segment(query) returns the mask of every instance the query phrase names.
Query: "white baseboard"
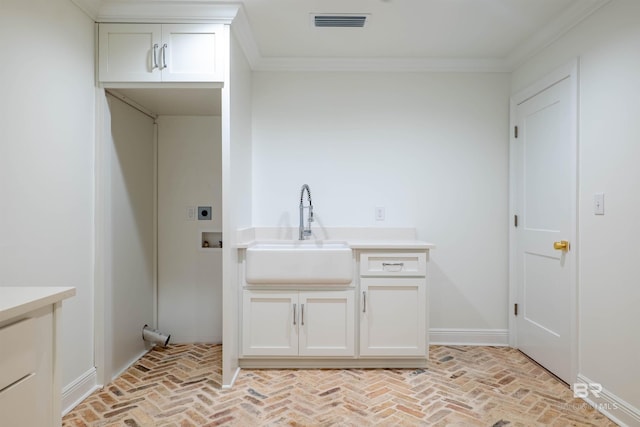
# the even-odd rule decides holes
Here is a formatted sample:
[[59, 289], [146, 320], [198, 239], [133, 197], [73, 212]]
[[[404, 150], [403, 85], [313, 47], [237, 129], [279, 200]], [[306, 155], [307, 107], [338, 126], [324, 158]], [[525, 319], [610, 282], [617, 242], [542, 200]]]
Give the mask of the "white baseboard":
[[97, 381], [97, 372], [95, 367], [89, 370], [64, 388], [62, 392], [62, 415], [65, 415], [97, 389], [99, 388]]
[[460, 345], [483, 346], [509, 346], [509, 336], [508, 329], [461, 329], [439, 328], [431, 328], [429, 331], [429, 344], [440, 345]]
[[116, 379], [132, 366], [140, 359], [150, 351], [154, 347], [150, 345], [145, 348], [145, 349], [135, 356], [122, 366], [115, 372], [112, 373], [111, 380], [112, 381]]
[[578, 374], [576, 382], [586, 384], [588, 396], [582, 400], [609, 418], [616, 423], [623, 427], [628, 426], [636, 426], [640, 425], [640, 409], [636, 408], [604, 388], [598, 392], [599, 387], [595, 388], [596, 392], [593, 392], [594, 389], [592, 385], [596, 383], [581, 374]]
[[[96, 390], [103, 386], [98, 384], [97, 375], [97, 371], [95, 367], [93, 367], [68, 385], [63, 388], [62, 395], [62, 415], [64, 416]], [[145, 349], [117, 372], [112, 376], [112, 380], [119, 376], [149, 351], [149, 349]]]
[[230, 384], [224, 384], [220, 387], [224, 390], [228, 390], [232, 389], [233, 386], [241, 370], [241, 368], [239, 367], [237, 367], [234, 374], [232, 379], [231, 380]]

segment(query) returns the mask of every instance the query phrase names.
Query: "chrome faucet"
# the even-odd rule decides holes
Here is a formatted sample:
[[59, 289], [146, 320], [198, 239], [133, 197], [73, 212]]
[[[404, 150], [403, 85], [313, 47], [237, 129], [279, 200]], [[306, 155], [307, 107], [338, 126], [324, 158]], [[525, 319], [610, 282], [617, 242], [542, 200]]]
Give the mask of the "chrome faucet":
[[[313, 208], [311, 195], [309, 186], [306, 184], [304, 184], [301, 189], [300, 197], [299, 214], [299, 240], [303, 240], [308, 239], [311, 235], [311, 224], [314, 220], [313, 215]], [[305, 228], [304, 224], [303, 215], [305, 207], [306, 209], [307, 207], [309, 211], [307, 219], [307, 227]], [[304, 206], [304, 193], [306, 189], [308, 200], [308, 206]]]

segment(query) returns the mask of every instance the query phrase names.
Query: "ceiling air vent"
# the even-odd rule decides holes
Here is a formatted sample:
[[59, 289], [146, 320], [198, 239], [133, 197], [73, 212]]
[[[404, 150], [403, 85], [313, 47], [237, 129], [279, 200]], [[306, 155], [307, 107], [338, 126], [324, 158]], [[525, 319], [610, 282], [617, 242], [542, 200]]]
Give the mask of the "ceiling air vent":
[[361, 14], [359, 15], [314, 15], [314, 27], [347, 28], [363, 28], [368, 15]]

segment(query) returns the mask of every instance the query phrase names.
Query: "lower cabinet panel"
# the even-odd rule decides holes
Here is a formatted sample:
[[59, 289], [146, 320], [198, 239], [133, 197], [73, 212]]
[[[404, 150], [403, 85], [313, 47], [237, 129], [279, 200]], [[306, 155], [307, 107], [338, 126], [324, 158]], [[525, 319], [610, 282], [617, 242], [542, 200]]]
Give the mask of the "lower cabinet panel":
[[298, 292], [274, 291], [263, 291], [243, 290], [242, 351], [244, 355], [277, 356], [298, 356], [298, 311]]
[[426, 356], [427, 352], [426, 343], [426, 284], [424, 278], [361, 278], [360, 340], [360, 356]]
[[299, 327], [299, 356], [354, 356], [355, 352], [354, 309], [354, 291], [320, 292], [300, 292], [299, 296], [301, 321]]
[[35, 398], [38, 392], [37, 388], [36, 375], [33, 373], [0, 392], [0, 425], [7, 426], [36, 427], [41, 427], [44, 420], [49, 421], [46, 417], [42, 418], [42, 412], [38, 410], [39, 403]]
[[354, 290], [336, 291], [320, 291], [314, 292], [296, 291], [243, 290], [242, 353], [246, 356], [353, 356], [355, 352], [355, 325]]

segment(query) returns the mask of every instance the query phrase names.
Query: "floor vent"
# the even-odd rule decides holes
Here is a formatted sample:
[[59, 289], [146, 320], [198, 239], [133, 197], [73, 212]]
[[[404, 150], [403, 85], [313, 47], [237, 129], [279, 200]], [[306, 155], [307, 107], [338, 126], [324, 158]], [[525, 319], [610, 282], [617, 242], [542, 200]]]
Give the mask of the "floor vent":
[[360, 28], [364, 27], [367, 16], [365, 15], [313, 15], [315, 27], [346, 28]]

